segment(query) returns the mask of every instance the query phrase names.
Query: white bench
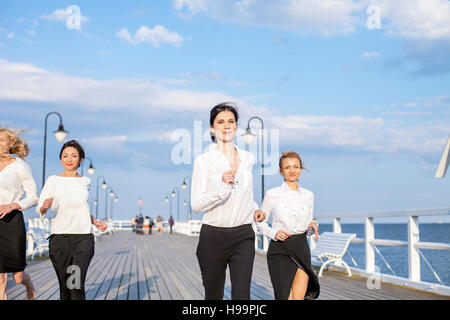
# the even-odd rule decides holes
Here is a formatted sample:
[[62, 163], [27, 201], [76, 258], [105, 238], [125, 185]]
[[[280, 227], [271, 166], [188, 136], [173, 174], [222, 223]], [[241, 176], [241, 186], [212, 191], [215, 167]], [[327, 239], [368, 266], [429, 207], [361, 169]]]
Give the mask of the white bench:
[[[311, 250], [311, 257], [316, 258], [322, 263], [318, 276], [321, 277], [324, 269], [327, 265], [333, 262], [338, 265], [342, 263], [345, 267], [349, 276], [352, 275], [349, 267], [347, 263], [342, 259], [352, 239], [356, 237], [356, 234], [344, 233], [323, 232], [320, 236], [315, 248]], [[327, 261], [323, 261], [326, 257]]]

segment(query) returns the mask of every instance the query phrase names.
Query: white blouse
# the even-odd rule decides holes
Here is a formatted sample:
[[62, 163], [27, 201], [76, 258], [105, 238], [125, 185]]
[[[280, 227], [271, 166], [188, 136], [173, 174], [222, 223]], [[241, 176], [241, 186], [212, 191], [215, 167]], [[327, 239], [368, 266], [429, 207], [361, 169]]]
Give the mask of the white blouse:
[[[292, 190], [285, 182], [281, 186], [268, 190], [265, 196], [260, 210], [266, 213], [266, 219], [256, 225], [264, 235], [269, 237], [274, 240], [277, 232], [281, 229], [292, 234], [298, 234], [303, 233], [307, 230], [308, 226], [313, 219], [314, 203], [314, 194], [310, 190], [300, 187], [296, 190]], [[271, 213], [273, 213], [272, 228], [268, 225], [267, 221]]]
[[40, 209], [46, 199], [53, 197], [52, 210], [55, 215], [51, 222], [51, 234], [89, 234], [92, 232], [91, 217], [88, 203], [89, 191], [91, 180], [86, 177], [64, 177], [53, 175], [48, 178], [40, 195], [39, 202], [36, 211], [42, 217]]
[[[31, 170], [28, 164], [21, 159], [17, 157], [15, 161], [4, 168], [0, 173], [0, 204], [2, 205], [14, 203], [18, 203], [21, 207], [22, 212], [36, 205], [38, 201], [36, 184], [33, 178]], [[26, 195], [21, 201], [21, 199], [25, 191]]]
[[206, 210], [202, 220], [203, 224], [219, 227], [232, 227], [253, 223], [253, 212], [258, 209], [258, 205], [254, 202], [252, 169], [255, 161], [254, 157], [251, 153], [236, 147], [241, 162], [235, 177], [235, 185], [233, 186], [226, 184], [222, 181], [222, 176], [224, 172], [232, 170], [228, 160], [224, 154], [217, 150], [217, 144], [213, 143], [209, 146], [209, 150], [196, 158], [194, 162], [191, 189], [191, 205], [193, 210], [198, 213]]

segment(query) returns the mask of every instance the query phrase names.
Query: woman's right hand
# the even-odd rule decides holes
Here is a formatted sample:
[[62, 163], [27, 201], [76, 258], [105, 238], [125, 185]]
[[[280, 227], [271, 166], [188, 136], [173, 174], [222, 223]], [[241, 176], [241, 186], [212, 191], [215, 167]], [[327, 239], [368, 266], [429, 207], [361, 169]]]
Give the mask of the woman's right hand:
[[288, 232], [283, 230], [279, 230], [276, 234], [275, 236], [275, 240], [280, 241], [284, 241], [292, 235]]
[[44, 209], [46, 211], [51, 208], [53, 201], [53, 197], [50, 198], [46, 199], [45, 199], [41, 208], [42, 209]]
[[222, 176], [222, 181], [225, 183], [230, 185], [234, 185], [234, 175], [232, 170], [230, 170], [225, 172], [224, 172]]

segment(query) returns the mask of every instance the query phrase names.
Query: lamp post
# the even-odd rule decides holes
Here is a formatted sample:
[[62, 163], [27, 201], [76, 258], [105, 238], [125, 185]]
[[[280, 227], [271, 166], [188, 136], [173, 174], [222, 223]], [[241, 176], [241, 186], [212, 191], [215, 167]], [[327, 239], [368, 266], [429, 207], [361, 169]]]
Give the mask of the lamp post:
[[168, 195], [167, 193], [165, 200], [166, 202], [170, 202], [170, 216], [172, 216], [172, 200], [169, 193]]
[[[92, 176], [95, 172], [95, 168], [93, 167], [92, 160], [90, 157], [86, 157], [86, 159], [89, 159], [90, 163], [90, 165], [88, 169], [87, 170], [88, 174]], [[84, 160], [81, 165], [81, 175], [85, 174], [84, 173]]]
[[107, 198], [108, 196], [108, 190], [110, 190], [109, 195], [112, 197], [114, 197], [114, 193], [111, 187], [110, 186], [106, 189], [105, 196], [105, 221], [107, 221], [107, 208], [108, 200], [107, 202], [108, 198]]
[[47, 125], [48, 117], [53, 114], [57, 115], [59, 118], [60, 122], [58, 128], [58, 130], [54, 131], [55, 136], [57, 140], [61, 143], [65, 140], [68, 132], [64, 130], [64, 128], [61, 115], [57, 112], [50, 112], [46, 115], [45, 119], [44, 140], [43, 161], [42, 185], [42, 189], [45, 183], [46, 160], [46, 151], [47, 131]]
[[[186, 176], [184, 179], [182, 186], [181, 186], [183, 190], [186, 190], [188, 186], [189, 187], [188, 202], [188, 206], [189, 212], [188, 217], [188, 221], [191, 220], [192, 216], [191, 201], [191, 178], [190, 176]], [[189, 185], [187, 185], [186, 180], [189, 180]]]
[[437, 178], [441, 178], [445, 177], [450, 161], [450, 136], [449, 136], [440, 161], [439, 165], [435, 174], [436, 179]]
[[261, 149], [261, 153], [262, 181], [262, 196], [261, 201], [263, 201], [264, 197], [264, 131], [263, 133], [264, 128], [264, 124], [262, 119], [256, 116], [252, 117], [248, 120], [248, 125], [246, 131], [242, 136], [244, 136], [244, 140], [247, 145], [249, 145], [252, 143], [253, 139], [256, 135], [251, 132], [250, 126], [250, 122], [255, 119], [260, 121], [261, 123], [261, 143], [260, 147]]
[[96, 199], [94, 203], [96, 207], [96, 219], [98, 219], [98, 208], [99, 202], [98, 198], [99, 194], [99, 179], [102, 178], [103, 178], [102, 190], [103, 189], [105, 190], [107, 187], [107, 183], [106, 185], [105, 178], [102, 176], [98, 176], [97, 179], [97, 186], [96, 195]]
[[172, 192], [172, 197], [175, 197], [176, 194], [178, 199], [177, 210], [177, 221], [180, 221], [180, 192], [178, 188], [176, 187], [174, 187], [174, 190]]
[[113, 222], [113, 203], [117, 203], [118, 201], [118, 197], [116, 196], [114, 197], [112, 197], [111, 200], [111, 219]]

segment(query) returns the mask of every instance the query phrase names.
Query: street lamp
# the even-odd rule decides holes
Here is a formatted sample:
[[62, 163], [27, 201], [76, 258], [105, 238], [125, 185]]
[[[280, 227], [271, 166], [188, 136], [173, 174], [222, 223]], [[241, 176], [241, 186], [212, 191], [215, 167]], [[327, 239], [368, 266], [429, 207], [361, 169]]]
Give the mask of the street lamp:
[[58, 130], [54, 131], [55, 136], [57, 140], [61, 143], [65, 140], [68, 132], [64, 130], [64, 128], [61, 115], [57, 112], [50, 112], [46, 115], [45, 119], [44, 140], [43, 161], [42, 187], [42, 189], [45, 183], [46, 159], [46, 151], [47, 131], [47, 125], [48, 117], [52, 114], [54, 114], [58, 116], [60, 121], [58, 128]]
[[[186, 190], [188, 186], [189, 186], [189, 195], [188, 200], [189, 210], [188, 221], [191, 220], [192, 216], [191, 201], [191, 178], [190, 176], [186, 176], [184, 179], [182, 186], [181, 186], [183, 190]], [[189, 180], [189, 185], [188, 184], [187, 186], [186, 180]]]
[[[87, 173], [92, 176], [95, 172], [95, 168], [93, 167], [92, 160], [90, 157], [86, 157], [86, 160], [87, 158], [90, 162], [90, 165], [88, 169], [87, 168]], [[84, 173], [84, 160], [81, 165], [81, 175], [85, 174]]]
[[170, 202], [170, 216], [172, 216], [172, 200], [169, 194], [167, 194], [165, 200], [166, 202]]
[[180, 221], [180, 192], [178, 188], [176, 187], [174, 187], [174, 190], [172, 192], [172, 197], [175, 197], [176, 194], [178, 199], [177, 210], [177, 220]]
[[113, 203], [117, 203], [118, 201], [118, 200], [117, 196], [113, 197], [111, 199], [111, 219], [113, 222]]
[[97, 179], [97, 180], [96, 199], [94, 203], [96, 207], [96, 219], [98, 219], [98, 209], [99, 201], [98, 197], [99, 193], [99, 179], [102, 178], [103, 178], [102, 189], [106, 190], [105, 189], [107, 188], [107, 183], [106, 185], [105, 178], [102, 176], [98, 176]]
[[260, 144], [261, 152], [261, 157], [262, 177], [262, 196], [261, 201], [263, 201], [264, 197], [264, 124], [262, 119], [256, 116], [252, 117], [248, 120], [248, 125], [245, 133], [242, 135], [246, 144], [249, 145], [251, 144], [253, 140], [256, 135], [252, 133], [250, 127], [250, 122], [254, 119], [258, 119], [261, 123], [261, 146]]
[[109, 195], [112, 197], [114, 197], [114, 193], [111, 187], [109, 186], [106, 191], [105, 194], [105, 221], [107, 221], [107, 208], [108, 200], [107, 202], [108, 198], [107, 198], [108, 196], [108, 190], [110, 190]]
[[437, 178], [441, 178], [445, 177], [450, 161], [450, 136], [449, 136], [445, 147], [440, 161], [439, 165], [435, 174], [436, 179]]

